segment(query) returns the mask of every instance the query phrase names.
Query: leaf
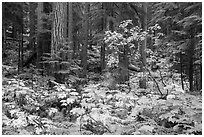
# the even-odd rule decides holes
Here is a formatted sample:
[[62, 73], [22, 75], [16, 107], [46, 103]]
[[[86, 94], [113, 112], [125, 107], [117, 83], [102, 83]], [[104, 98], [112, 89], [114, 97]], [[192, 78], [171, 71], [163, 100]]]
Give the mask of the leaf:
[[16, 91], [16, 93], [17, 95], [22, 94], [27, 94], [28, 93], [27, 90], [20, 90]]
[[60, 105], [63, 106], [67, 106], [68, 104], [64, 102]]
[[141, 107], [141, 106], [137, 106], [133, 108], [131, 113], [131, 117], [132, 115], [133, 117], [138, 115], [140, 111], [141, 112], [142, 112], [144, 108]]
[[151, 101], [145, 96], [142, 96], [137, 102], [140, 104], [147, 104]]
[[73, 108], [70, 112], [74, 114], [76, 114], [80, 115], [85, 114], [85, 110], [82, 108]]
[[97, 92], [97, 95], [100, 97], [105, 98], [106, 96], [106, 95], [105, 91], [101, 90]]
[[70, 70], [61, 70], [57, 72], [61, 74], [63, 75], [71, 73], [70, 72]]
[[87, 103], [83, 100], [81, 104], [83, 108], [84, 107], [89, 109], [95, 106], [93, 103]]
[[169, 117], [168, 121], [173, 122], [173, 123], [178, 121], [178, 119], [173, 117]]
[[165, 113], [167, 114], [163, 114], [158, 117], [162, 120], [165, 119], [167, 119], [173, 116], [171, 113]]
[[19, 130], [19, 135], [30, 135], [32, 134], [24, 129], [23, 130]]
[[70, 89], [67, 88], [63, 90], [67, 92], [73, 91], [76, 91], [76, 89]]
[[43, 130], [41, 128], [37, 127], [36, 128], [36, 132], [35, 130], [36, 134], [40, 134]]
[[175, 99], [176, 96], [175, 95], [171, 95], [171, 94], [167, 96], [167, 100], [171, 99]]
[[149, 131], [152, 132], [154, 128], [153, 126], [152, 126], [145, 125], [141, 127], [139, 128], [140, 132], [141, 130], [145, 131]]
[[67, 98], [67, 104], [70, 104], [74, 102], [76, 100], [73, 98]]
[[182, 88], [181, 86], [174, 84], [173, 83], [174, 88], [177, 93], [185, 93], [185, 92]]
[[70, 95], [76, 96], [80, 94], [77, 92], [72, 92], [71, 91]]
[[65, 98], [67, 96], [66, 93], [59, 93], [58, 96], [58, 98]]

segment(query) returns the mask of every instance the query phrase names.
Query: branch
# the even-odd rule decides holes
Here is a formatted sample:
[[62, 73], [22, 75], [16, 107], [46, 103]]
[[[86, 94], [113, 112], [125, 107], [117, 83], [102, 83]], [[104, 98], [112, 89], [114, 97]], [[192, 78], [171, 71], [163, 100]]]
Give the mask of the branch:
[[165, 87], [167, 85], [164, 83], [163, 76], [162, 77], [160, 69], [158, 69], [162, 82]]
[[145, 68], [148, 72], [150, 76], [155, 83], [158, 89], [158, 90], [163, 97], [163, 93], [161, 91], [157, 81], [156, 80], [152, 75], [150, 71], [148, 70], [150, 69], [147, 69], [146, 65]]
[[[106, 130], [110, 133], [113, 133], [104, 125], [103, 124], [101, 121], [100, 124], [106, 129], [108, 129]], [[93, 120], [98, 123], [98, 121], [97, 121], [93, 118], [89, 115], [91, 114], [87, 115]]]
[[146, 66], [142, 60], [139, 61], [142, 62], [143, 66], [144, 68], [145, 66], [145, 70], [147, 70], [150, 76], [154, 82], [155, 82], [159, 92], [160, 92], [161, 96], [163, 96], [163, 93], [161, 91], [157, 81], [156, 80], [152, 75], [150, 71]]

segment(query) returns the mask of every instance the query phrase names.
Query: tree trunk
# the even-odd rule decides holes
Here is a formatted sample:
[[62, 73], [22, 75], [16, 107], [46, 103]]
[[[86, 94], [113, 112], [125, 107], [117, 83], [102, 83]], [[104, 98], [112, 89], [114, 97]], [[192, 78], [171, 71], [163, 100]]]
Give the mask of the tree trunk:
[[[66, 30], [67, 26], [66, 21], [67, 19], [65, 18], [67, 14], [67, 4], [62, 2], [57, 2], [53, 3], [53, 22], [52, 26], [51, 43], [51, 55], [54, 60], [56, 60], [55, 55], [60, 56], [64, 61], [65, 56], [64, 51], [65, 45], [64, 45], [66, 41], [66, 36], [67, 32]], [[57, 82], [64, 82], [63, 76], [59, 73], [58, 72], [63, 69], [64, 69], [64, 66], [60, 64], [60, 61], [58, 60], [56, 61], [59, 61], [54, 64], [52, 64], [53, 66], [52, 70], [56, 73], [54, 73], [54, 77], [55, 77]]]
[[[113, 11], [114, 7], [114, 3], [112, 1], [110, 4], [110, 16], [113, 17], [114, 17], [114, 9]], [[109, 22], [109, 31], [110, 29], [112, 33], [114, 30], [114, 23], [111, 19]]]
[[200, 81], [199, 86], [200, 84], [199, 89], [200, 91], [202, 88], [202, 64], [201, 62], [199, 69], [200, 67]]
[[6, 46], [6, 28], [3, 24], [2, 27], [2, 34], [3, 32], [2, 37], [2, 42], [3, 40], [2, 47], [2, 54], [3, 52], [2, 56], [3, 58], [6, 57], [6, 52], [5, 54]]
[[[18, 74], [20, 74], [21, 70], [21, 47], [22, 49], [21, 44], [19, 40], [18, 45], [19, 43], [18, 54]], [[20, 39], [19, 35], [18, 37], [16, 38]], [[18, 33], [16, 34], [20, 35]]]
[[19, 41], [19, 66], [18, 69], [19, 67], [19, 72], [22, 72], [23, 70], [23, 35], [24, 23], [23, 19], [24, 21], [23, 16], [23, 8], [22, 6], [21, 13], [21, 25], [20, 29], [21, 29], [18, 37]]
[[21, 31], [21, 42], [20, 40], [21, 44], [20, 42], [21, 48], [21, 64], [20, 62], [21, 67], [19, 68], [21, 68], [21, 72], [23, 72], [23, 54], [24, 50], [23, 43], [23, 35], [24, 25], [24, 21], [23, 17], [24, 19], [23, 14], [23, 8], [22, 11], [22, 15], [21, 19], [22, 17]]
[[194, 88], [193, 85], [193, 76], [194, 72], [193, 74], [194, 70], [193, 62], [194, 50], [194, 38], [192, 37], [190, 41], [189, 54], [189, 79], [190, 91], [192, 92]]
[[[147, 26], [149, 27], [150, 26], [149, 23], [151, 23], [153, 10], [152, 3], [150, 2], [147, 6], [148, 15], [147, 16], [148, 20], [147, 21]], [[153, 40], [151, 36], [149, 37], [148, 38], [148, 44], [147, 42], [148, 48], [150, 48], [153, 52], [153, 47], [154, 49], [153, 44]]]
[[85, 37], [84, 42], [82, 49], [82, 56], [81, 63], [83, 68], [83, 72], [82, 77], [83, 77], [85, 78], [87, 74], [87, 53], [88, 39], [88, 31], [89, 33], [88, 29], [89, 31], [88, 25], [89, 15], [88, 17], [89, 12], [88, 14], [89, 8], [89, 3], [86, 2], [85, 5], [85, 13], [84, 20], [85, 18], [84, 27], [84, 39]]
[[193, 59], [190, 55], [189, 60], [190, 58], [189, 63], [189, 81], [190, 87], [190, 91], [193, 91]]
[[[101, 46], [101, 53], [100, 58], [101, 56], [100, 60], [101, 58], [101, 72], [104, 70], [106, 65], [105, 64], [105, 47], [106, 45], [104, 41], [103, 44]], [[104, 10], [104, 12], [102, 20], [102, 30], [105, 34], [106, 24], [106, 20], [107, 16], [106, 18], [105, 7], [105, 3], [102, 2], [102, 10]]]
[[[140, 46], [141, 62], [142, 62], [140, 68], [143, 73], [143, 77], [141, 78], [139, 82], [140, 84], [140, 88], [144, 88], [145, 89], [147, 88], [146, 81], [146, 75], [145, 77], [146, 73], [145, 75], [146, 70], [145, 72], [146, 62], [146, 54], [145, 52], [147, 41], [146, 35], [145, 38], [142, 42], [142, 45]], [[144, 14], [144, 20], [143, 22], [142, 20], [143, 24], [141, 24], [143, 30], [146, 31], [147, 29], [147, 4], [145, 1], [143, 4], [143, 9], [145, 13]]]
[[65, 43], [66, 35], [65, 37], [66, 31], [65, 33], [66, 28], [65, 23], [66, 19], [64, 18], [66, 13], [66, 9], [67, 5], [61, 2], [55, 2], [57, 3], [53, 3], [53, 13], [54, 11], [53, 16], [54, 16], [53, 19], [52, 34], [51, 51], [52, 57], [55, 53], [56, 55], [58, 51], [62, 48], [64, 43]]
[[129, 80], [129, 73], [128, 68], [129, 64], [128, 53], [129, 49], [128, 51], [128, 45], [123, 45], [125, 46], [120, 46], [119, 51], [120, 49], [119, 56], [119, 75], [120, 73], [119, 81], [120, 83], [124, 83]]
[[41, 20], [43, 8], [43, 3], [42, 2], [38, 2], [37, 11], [37, 45], [36, 49], [37, 55], [37, 61], [36, 59], [37, 68], [41, 68], [40, 62], [40, 58], [42, 53], [41, 48], [42, 47], [41, 43], [40, 34], [42, 33], [40, 33], [42, 29], [42, 23], [41, 25], [42, 20]]
[[71, 48], [73, 52], [72, 59], [74, 57], [75, 53], [74, 54], [73, 40], [73, 35], [72, 31], [73, 25], [73, 15], [72, 6], [72, 2], [69, 2], [68, 6], [69, 4], [69, 18], [68, 22], [69, 20], [68, 29], [68, 35], [70, 48]]
[[[198, 84], [199, 78], [198, 73], [195, 73], [195, 87], [196, 91], [199, 90], [199, 82]], [[199, 70], [198, 69], [198, 66], [195, 66], [195, 71]]]
[[183, 62], [182, 56], [182, 52], [180, 52], [180, 67], [181, 79], [182, 89], [184, 90], [183, 76], [183, 66], [182, 62]]
[[29, 5], [30, 10], [28, 11], [30, 11], [29, 14], [30, 23], [29, 21], [30, 32], [29, 41], [31, 49], [32, 47], [33, 53], [36, 51], [35, 46], [35, 41], [36, 27], [35, 29], [36, 21], [36, 16], [35, 15], [36, 5], [37, 7], [36, 3], [32, 2], [30, 2]]

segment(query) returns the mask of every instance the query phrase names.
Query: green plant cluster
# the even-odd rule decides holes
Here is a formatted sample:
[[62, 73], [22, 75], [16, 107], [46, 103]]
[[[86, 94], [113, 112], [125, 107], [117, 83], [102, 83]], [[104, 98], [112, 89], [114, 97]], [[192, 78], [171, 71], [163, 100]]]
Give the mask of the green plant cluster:
[[[71, 88], [67, 85], [57, 83], [52, 89], [48, 90], [44, 88], [32, 89], [32, 87], [25, 84], [27, 80], [21, 80], [17, 78], [3, 78], [3, 93], [3, 134], [55, 134], [61, 135], [65, 134], [111, 134], [122, 135], [129, 134], [133, 135], [146, 134], [202, 134], [202, 98], [199, 96], [191, 95], [184, 92], [177, 84], [170, 84], [162, 88], [162, 91], [169, 90], [166, 98], [161, 98], [161, 95], [148, 89], [142, 89], [132, 88], [130, 92], [126, 85], [117, 85], [117, 89], [111, 90], [105, 85], [103, 83], [93, 84], [89, 84], [83, 87], [77, 88]], [[133, 83], [138, 80], [138, 77], [131, 77]]]

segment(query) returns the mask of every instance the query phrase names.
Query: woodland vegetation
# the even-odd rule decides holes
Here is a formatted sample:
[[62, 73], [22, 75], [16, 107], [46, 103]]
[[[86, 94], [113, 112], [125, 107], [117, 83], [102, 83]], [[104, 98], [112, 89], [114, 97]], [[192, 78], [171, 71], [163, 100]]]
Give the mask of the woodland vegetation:
[[181, 134], [190, 135], [202, 135], [202, 2], [196, 2], [134, 2], [111, 2], [107, 3], [101, 2], [53, 2], [2, 2], [2, 135], [72, 135], [76, 134], [83, 135], [177, 135]]

